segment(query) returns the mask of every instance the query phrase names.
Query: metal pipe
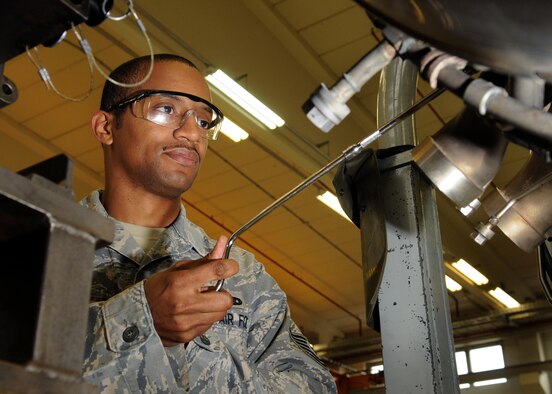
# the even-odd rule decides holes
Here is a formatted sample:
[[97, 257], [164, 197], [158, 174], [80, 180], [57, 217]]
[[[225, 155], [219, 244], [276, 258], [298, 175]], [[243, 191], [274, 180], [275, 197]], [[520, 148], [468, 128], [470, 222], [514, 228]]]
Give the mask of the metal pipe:
[[[428, 104], [427, 106], [429, 110], [433, 113], [440, 123], [443, 127], [446, 123], [442, 116], [439, 114], [432, 104]], [[371, 35], [378, 44], [384, 40], [378, 36], [375, 31], [376, 30], [371, 30]], [[416, 86], [416, 91], [420, 98], [424, 98], [425, 94], [422, 92], [420, 88]]]
[[513, 96], [525, 104], [540, 109], [542, 109], [544, 105], [545, 88], [546, 82], [542, 79], [537, 77], [515, 76], [513, 82]]
[[[352, 317], [357, 321], [359, 336], [362, 336], [362, 320], [352, 312], [347, 309], [346, 308], [329, 297], [321, 291], [282, 265], [252, 244], [244, 240], [241, 241], [249, 248], [261, 255], [288, 274], [296, 279], [332, 304]], [[182, 198], [182, 199], [186, 205], [191, 207], [204, 216], [222, 228], [230, 233], [231, 230], [195, 205], [186, 199]]]
[[[358, 267], [362, 269], [362, 265], [346, 252], [338, 245], [322, 233], [309, 223], [300, 218], [300, 216], [290, 209], [284, 206], [288, 213], [298, 220], [340, 253]], [[256, 181], [246, 174], [236, 166], [226, 159], [214, 149], [210, 148], [210, 153], [213, 153], [222, 161], [232, 168], [256, 187], [272, 199], [277, 199], [273, 195]], [[274, 156], [277, 160], [281, 160], [279, 157], [275, 156], [275, 153], [265, 148], [265, 150], [268, 154]], [[290, 164], [282, 160], [281, 163], [291, 168]], [[321, 182], [322, 186], [328, 190], [328, 188]]]
[[472, 80], [468, 75], [452, 66], [447, 66], [442, 69], [438, 75], [438, 81], [456, 95], [460, 97], [467, 103], [477, 109], [482, 116], [488, 113], [505, 122], [516, 126], [526, 131], [530, 135], [548, 143], [552, 142], [552, 114], [548, 113], [536, 108], [527, 105], [509, 96], [505, 90], [489, 82], [482, 79], [478, 79]]
[[[228, 258], [233, 244], [240, 235], [274, 210], [315, 182], [324, 175], [345, 161], [356, 156], [365, 150], [367, 146], [376, 140], [387, 131], [416, 112], [421, 108], [442, 94], [446, 90], [443, 88], [439, 88], [423, 99], [413, 105], [362, 140], [346, 149], [342, 154], [299, 184], [294, 188], [282, 196], [235, 231], [229, 238], [226, 248], [224, 258]], [[215, 286], [215, 291], [220, 291], [225, 281], [220, 279]]]
[[351, 111], [346, 103], [354, 94], [359, 92], [364, 84], [391, 61], [396, 56], [397, 52], [395, 48], [387, 42], [381, 42], [358, 62], [333, 86], [329, 90], [323, 83], [319, 88], [307, 101], [303, 106], [304, 111], [310, 121], [321, 130], [325, 132], [329, 132], [331, 128], [340, 123]]
[[[379, 293], [379, 309], [382, 350], [386, 380], [386, 390], [390, 393], [416, 392], [439, 393], [459, 393], [454, 356], [454, 344], [449, 303], [444, 282], [443, 255], [435, 193], [430, 183], [410, 161], [397, 160], [397, 164], [380, 172], [381, 193], [383, 200], [387, 240], [387, 259]], [[400, 66], [398, 75], [388, 75], [387, 88], [393, 88], [396, 93], [395, 99], [399, 101], [414, 95], [416, 73]], [[416, 138], [416, 129], [401, 127], [394, 129], [393, 138], [386, 137], [386, 146], [379, 140], [380, 148], [390, 148], [399, 143], [412, 145]], [[385, 111], [378, 112], [378, 124], [382, 124], [401, 112], [397, 105], [384, 106]], [[379, 100], [385, 98], [381, 90], [386, 86], [380, 83]], [[394, 134], [397, 129], [406, 135]], [[401, 90], [403, 86], [411, 92]]]
[[[411, 107], [416, 102], [416, 92], [418, 77], [418, 68], [411, 62], [397, 57], [384, 68], [381, 73], [378, 93], [377, 106], [377, 117], [378, 124], [381, 124], [394, 116], [404, 111], [404, 109]], [[395, 127], [379, 140], [378, 145], [381, 149], [404, 145], [416, 146], [418, 143], [415, 128], [415, 119], [412, 115], [409, 120], [403, 122]]]

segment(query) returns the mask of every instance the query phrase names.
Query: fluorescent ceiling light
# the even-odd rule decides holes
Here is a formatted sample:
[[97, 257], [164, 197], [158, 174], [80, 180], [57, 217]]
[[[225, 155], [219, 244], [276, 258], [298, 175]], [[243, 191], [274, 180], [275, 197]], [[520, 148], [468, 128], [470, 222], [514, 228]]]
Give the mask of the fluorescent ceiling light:
[[489, 294], [500, 302], [508, 308], [515, 308], [520, 306], [520, 303], [503, 290], [499, 287], [497, 287], [494, 289], [489, 291]]
[[456, 262], [452, 263], [452, 266], [460, 272], [477, 285], [483, 285], [489, 282], [488, 278], [482, 274], [476, 269], [464, 260], [460, 259]]
[[218, 70], [213, 73], [206, 76], [206, 80], [231, 99], [237, 104], [265, 125], [270, 129], [283, 126], [286, 122], [276, 114], [221, 70]]
[[249, 134], [229, 119], [225, 117], [222, 123], [220, 132], [224, 134], [229, 138], [236, 142], [247, 139], [249, 136]]
[[349, 217], [347, 215], [343, 210], [339, 202], [337, 197], [335, 195], [328, 191], [324, 192], [324, 193], [317, 196], [317, 199], [326, 205], [340, 215], [350, 221]]
[[456, 292], [462, 290], [462, 286], [457, 282], [451, 278], [447, 275], [445, 275], [445, 283], [448, 290], [452, 292]]
[[479, 387], [497, 384], [506, 383], [508, 379], [504, 378], [499, 378], [495, 379], [482, 381], [478, 381], [473, 383], [474, 387]]

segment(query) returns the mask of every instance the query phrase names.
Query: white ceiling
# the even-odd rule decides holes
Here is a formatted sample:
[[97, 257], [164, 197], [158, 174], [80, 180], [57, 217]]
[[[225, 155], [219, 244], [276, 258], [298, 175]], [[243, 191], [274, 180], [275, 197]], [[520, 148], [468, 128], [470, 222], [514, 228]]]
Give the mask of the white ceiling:
[[[322, 81], [329, 86], [378, 42], [379, 32], [374, 30], [363, 10], [350, 0], [256, 0], [164, 1], [136, 0], [136, 9], [148, 30], [156, 52], [172, 52], [191, 58], [203, 72], [220, 67], [286, 120], [286, 126], [273, 131], [267, 130], [217, 95], [214, 99], [225, 114], [251, 134], [248, 140], [235, 143], [223, 136], [210, 145], [210, 151], [195, 186], [182, 197], [189, 216], [213, 237], [232, 232], [281, 195], [375, 129], [378, 77], [373, 78], [350, 103], [352, 114], [327, 135], [311, 125], [302, 112], [301, 105]], [[358, 318], [363, 321], [364, 335], [372, 335], [365, 323], [359, 233], [356, 227], [331, 211], [314, 198], [319, 190], [332, 189], [331, 176], [327, 176], [245, 233], [237, 243], [255, 253], [288, 294], [293, 316], [312, 341], [328, 343], [335, 338], [354, 338], [358, 333]], [[96, 71], [90, 97], [77, 103], [64, 100], [45, 88], [28, 57], [24, 54], [7, 62], [5, 73], [19, 88], [19, 100], [0, 111], [0, 164], [12, 170], [18, 170], [61, 152], [71, 156], [76, 166], [74, 184], [77, 199], [101, 185], [103, 172], [101, 149], [89, 130], [89, 117], [98, 106], [103, 79]], [[463, 257], [522, 303], [544, 299], [536, 276], [536, 254], [524, 254], [500, 233], [484, 247], [477, 246], [469, 236], [475, 224], [486, 219], [481, 213], [468, 220], [459, 214], [450, 202], [438, 193], [441, 229], [446, 261]], [[82, 27], [98, 61], [108, 71], [132, 56], [148, 54], [145, 40], [129, 19], [118, 23], [107, 21], [95, 28]], [[78, 96], [88, 91], [89, 76], [87, 64], [73, 36], [55, 48], [40, 48], [41, 57], [58, 89], [67, 95]], [[436, 131], [462, 108], [458, 100], [447, 94], [419, 112], [416, 121], [420, 139]], [[462, 282], [467, 289], [454, 295], [459, 305], [451, 299], [454, 319], [462, 319], [499, 309], [481, 290]], [[495, 183], [504, 185], [527, 158], [527, 150], [511, 145]], [[420, 82], [417, 96], [427, 95], [431, 88]]]

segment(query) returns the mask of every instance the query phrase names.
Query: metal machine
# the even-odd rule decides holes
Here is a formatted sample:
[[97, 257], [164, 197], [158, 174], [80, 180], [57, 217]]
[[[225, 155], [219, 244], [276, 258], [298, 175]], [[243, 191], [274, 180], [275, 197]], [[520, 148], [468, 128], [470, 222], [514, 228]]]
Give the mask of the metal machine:
[[[72, 163], [64, 156], [58, 156], [16, 174], [0, 168], [0, 244], [4, 247], [0, 307], [0, 392], [19, 393], [87, 393], [97, 392], [96, 388], [84, 383], [81, 370], [82, 366], [94, 253], [95, 247], [113, 241], [114, 231], [113, 222], [73, 202], [72, 181]], [[93, 26], [103, 21], [112, 5], [111, 1], [91, 0], [26, 0], [17, 2], [3, 2], [0, 6], [0, 22], [5, 33], [0, 43], [0, 108], [13, 103], [17, 98], [17, 88], [3, 73], [3, 63], [37, 44], [54, 45], [71, 27], [84, 22]]]
[[[384, 124], [412, 104], [418, 75], [427, 80], [433, 88], [444, 88], [461, 98], [465, 104], [464, 110], [437, 133], [413, 148], [415, 132], [411, 124], [395, 127], [379, 139], [381, 148], [399, 148], [402, 144], [406, 150], [389, 156], [376, 155], [380, 178], [374, 186], [383, 195], [388, 254], [386, 260], [362, 237], [366, 305], [373, 305], [378, 298], [387, 392], [458, 393], [451, 322], [444, 282], [443, 261], [435, 198], [432, 188], [436, 187], [466, 215], [482, 206], [489, 216], [488, 222], [479, 224], [471, 236], [481, 245], [494, 235], [493, 227], [498, 227], [523, 250], [529, 251], [539, 247], [540, 278], [548, 300], [552, 302], [549, 242], [545, 243], [552, 225], [552, 217], [547, 199], [552, 181], [552, 115], [549, 111], [552, 76], [552, 28], [547, 17], [552, 13], [552, 3], [538, 0], [523, 2], [488, 0], [481, 1], [429, 0], [356, 0], [383, 34], [384, 40], [354, 65], [331, 88], [322, 84], [303, 106], [305, 114], [320, 129], [327, 133], [350, 113], [347, 102], [373, 75], [382, 70], [381, 85], [389, 86], [396, 96], [392, 97], [380, 90], [378, 109], [378, 124]], [[532, 157], [526, 165], [503, 190], [497, 189], [482, 199], [499, 168], [508, 141], [531, 149]], [[373, 177], [358, 177], [352, 184], [336, 183], [337, 194], [346, 211], [363, 232], [369, 223], [361, 208], [372, 202], [361, 185], [373, 182]], [[367, 307], [368, 321], [372, 309]]]

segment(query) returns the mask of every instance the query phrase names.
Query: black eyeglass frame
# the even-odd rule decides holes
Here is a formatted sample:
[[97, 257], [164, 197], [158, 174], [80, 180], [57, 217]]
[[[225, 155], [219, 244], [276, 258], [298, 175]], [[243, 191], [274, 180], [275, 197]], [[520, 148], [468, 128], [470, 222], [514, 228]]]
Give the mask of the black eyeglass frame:
[[224, 118], [224, 115], [221, 110], [217, 108], [214, 104], [200, 97], [187, 93], [175, 91], [161, 90], [142, 90], [119, 102], [111, 105], [107, 108], [107, 112], [111, 112], [115, 110], [122, 109], [131, 104], [142, 99], [155, 95], [164, 95], [179, 96], [188, 98], [193, 101], [202, 103], [206, 105], [210, 108], [216, 113], [217, 117], [211, 128], [214, 128], [222, 122]]

